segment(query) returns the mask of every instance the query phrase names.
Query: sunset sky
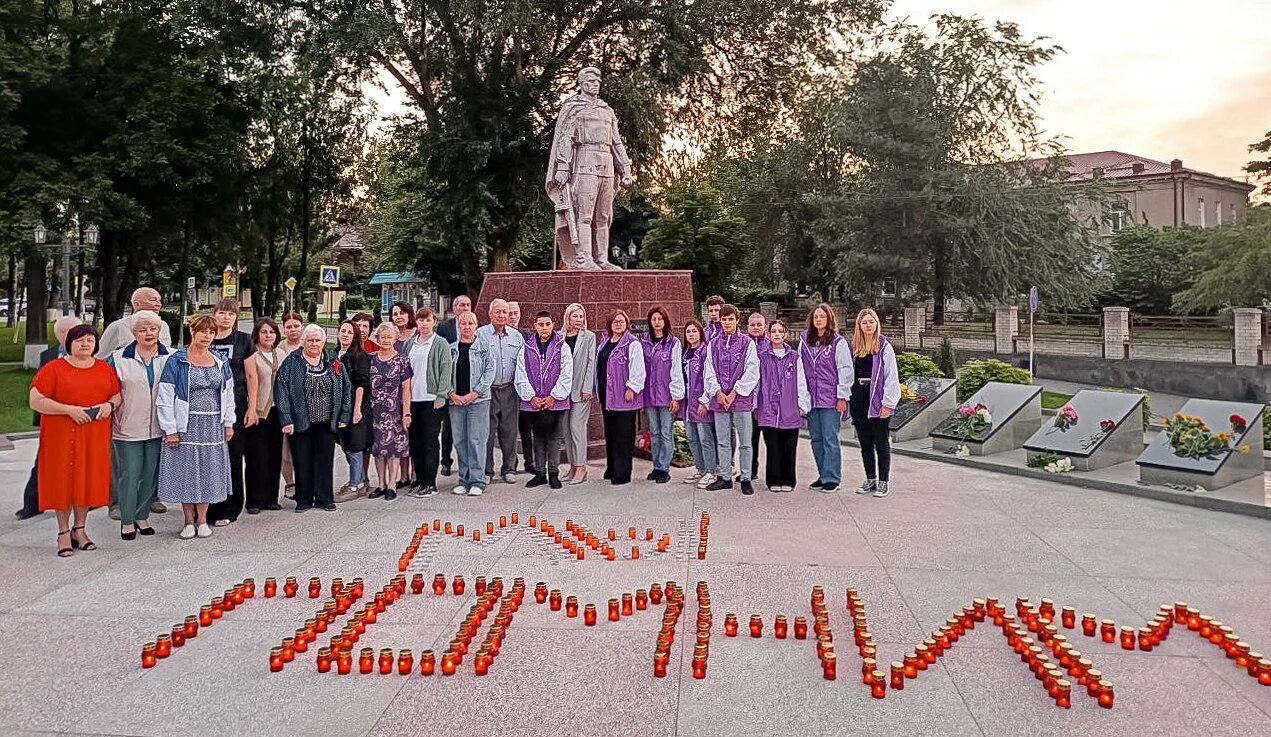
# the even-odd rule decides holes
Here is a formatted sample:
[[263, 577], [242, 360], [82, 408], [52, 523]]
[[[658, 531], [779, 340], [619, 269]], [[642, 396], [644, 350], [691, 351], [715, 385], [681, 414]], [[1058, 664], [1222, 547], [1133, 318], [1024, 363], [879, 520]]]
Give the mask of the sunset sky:
[[[1072, 153], [1117, 150], [1163, 161], [1179, 158], [1189, 167], [1244, 180], [1243, 166], [1251, 159], [1246, 146], [1263, 138], [1271, 122], [1271, 0], [1209, 0], [1202, 2], [1175, 0], [895, 0], [891, 16], [923, 23], [933, 13], [946, 12], [1017, 22], [1025, 34], [1049, 36], [1066, 51], [1037, 72], [1044, 90], [1041, 110], [1046, 133], [1059, 136]], [[391, 79], [384, 75], [386, 90], [368, 90], [384, 116], [403, 112], [403, 97]]]
[[1049, 36], [1067, 51], [1038, 72], [1045, 91], [1041, 111], [1047, 132], [1065, 137], [1065, 144], [1074, 153], [1113, 149], [1164, 161], [1180, 157], [1186, 166], [1244, 180], [1243, 166], [1249, 161], [1248, 144], [1261, 140], [1271, 126], [1271, 3], [1266, 0], [1154, 0], [895, 0], [893, 16], [922, 22], [932, 13], [946, 12], [1017, 22], [1025, 34]]

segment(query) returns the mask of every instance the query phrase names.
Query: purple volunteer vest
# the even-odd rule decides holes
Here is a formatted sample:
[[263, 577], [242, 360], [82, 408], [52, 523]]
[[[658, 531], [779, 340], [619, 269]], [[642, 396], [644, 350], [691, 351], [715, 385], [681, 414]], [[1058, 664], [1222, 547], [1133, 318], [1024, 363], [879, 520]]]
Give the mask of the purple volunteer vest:
[[679, 341], [673, 336], [668, 336], [655, 344], [647, 334], [642, 339], [646, 372], [646, 381], [643, 393], [643, 406], [647, 408], [654, 407], [669, 407], [672, 399], [670, 389], [672, 367], [671, 362], [672, 349]]
[[835, 352], [840, 342], [844, 340], [842, 336], [836, 334], [829, 346], [809, 345], [806, 330], [801, 337], [802, 356], [803, 366], [813, 409], [836, 409], [838, 380], [838, 369]]
[[[643, 408], [643, 392], [636, 392], [631, 401], [626, 400], [625, 394], [630, 373], [629, 360], [629, 344], [635, 339], [628, 330], [619, 339], [610, 353], [606, 367], [606, 399], [604, 408], [613, 411], [629, 411]], [[597, 356], [609, 341], [609, 335], [601, 332], [598, 336]]]
[[796, 429], [802, 426], [802, 418], [799, 411], [797, 373], [799, 357], [793, 349], [787, 346], [785, 355], [778, 357], [771, 348], [759, 354], [760, 368], [760, 380], [757, 391], [757, 405], [756, 416], [759, 426], [783, 429]]
[[[721, 390], [725, 393], [731, 392], [736, 383], [745, 372], [745, 361], [748, 347], [755, 343], [749, 336], [738, 332], [729, 337], [723, 333], [711, 343], [710, 351], [714, 370]], [[710, 409], [714, 412], [751, 412], [754, 408], [753, 393], [749, 396], [738, 395], [728, 411], [721, 407], [715, 397], [710, 397]]]
[[[548, 396], [558, 380], [562, 369], [562, 348], [564, 343], [560, 333], [554, 333], [548, 345], [545, 357], [539, 353], [537, 333], [526, 340], [524, 350], [526, 373], [536, 397]], [[570, 409], [569, 399], [555, 401], [551, 408], [552, 411]], [[538, 411], [527, 401], [520, 401], [520, 410], [524, 412]]]
[[688, 356], [686, 347], [682, 361], [682, 368], [685, 376], [686, 398], [682, 404], [679, 415], [680, 419], [701, 424], [713, 423], [713, 412], [708, 411], [704, 417], [698, 417], [697, 412], [699, 400], [704, 391], [704, 377], [705, 359], [707, 351], [705, 343], [698, 345], [692, 356]]
[[872, 418], [878, 418], [882, 406], [886, 379], [888, 374], [884, 359], [884, 353], [890, 342], [885, 336], [879, 335], [879, 352], [872, 357], [871, 366], [870, 391], [870, 402], [867, 417]]
[[715, 339], [723, 334], [723, 329], [721, 324], [717, 322], [708, 322], [704, 327], [704, 338], [703, 345], [709, 345]]

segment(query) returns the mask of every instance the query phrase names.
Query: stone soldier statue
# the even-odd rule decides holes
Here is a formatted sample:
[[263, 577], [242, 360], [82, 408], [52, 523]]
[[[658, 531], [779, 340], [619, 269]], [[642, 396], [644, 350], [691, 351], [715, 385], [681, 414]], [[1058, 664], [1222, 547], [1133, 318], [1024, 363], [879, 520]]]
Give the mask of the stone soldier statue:
[[599, 98], [600, 71], [593, 67], [584, 67], [578, 74], [580, 92], [565, 100], [557, 117], [546, 181], [546, 190], [555, 207], [556, 243], [568, 268], [583, 270], [619, 270], [608, 260], [609, 230], [612, 219], [612, 203], [618, 188], [625, 189], [632, 185], [632, 166], [619, 133], [616, 118], [610, 106]]

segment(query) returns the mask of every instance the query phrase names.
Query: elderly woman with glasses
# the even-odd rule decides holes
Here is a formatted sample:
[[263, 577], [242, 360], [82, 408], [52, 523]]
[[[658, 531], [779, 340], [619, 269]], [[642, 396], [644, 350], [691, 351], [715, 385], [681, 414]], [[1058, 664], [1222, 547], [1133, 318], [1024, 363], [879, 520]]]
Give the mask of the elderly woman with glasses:
[[287, 356], [279, 369], [274, 388], [274, 397], [282, 429], [291, 447], [296, 481], [296, 512], [304, 512], [316, 506], [326, 511], [335, 511], [332, 471], [335, 445], [338, 431], [348, 425], [352, 412], [352, 390], [348, 370], [325, 352], [326, 333], [319, 325], [311, 324], [303, 329], [300, 349]]

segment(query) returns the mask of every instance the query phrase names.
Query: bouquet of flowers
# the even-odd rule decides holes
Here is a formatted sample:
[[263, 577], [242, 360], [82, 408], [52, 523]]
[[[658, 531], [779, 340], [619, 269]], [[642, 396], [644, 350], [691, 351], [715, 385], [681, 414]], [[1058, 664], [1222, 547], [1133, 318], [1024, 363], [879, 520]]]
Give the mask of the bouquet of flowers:
[[1064, 457], [1060, 459], [1044, 466], [1043, 470], [1048, 473], [1055, 474], [1059, 474], [1072, 471], [1074, 467], [1070, 458]]
[[1104, 419], [1099, 422], [1100, 429], [1104, 434], [1110, 433], [1116, 429], [1117, 425], [1112, 419]]
[[1076, 424], [1078, 420], [1078, 414], [1074, 407], [1070, 404], [1064, 404], [1058, 411], [1055, 422], [1056, 428], [1062, 431], [1066, 431]]
[[974, 405], [967, 403], [960, 406], [957, 411], [960, 420], [958, 430], [963, 437], [980, 437], [992, 425], [992, 417], [986, 405], [982, 403]]
[[1246, 425], [1242, 417], [1233, 414], [1229, 420], [1231, 427], [1230, 431], [1215, 432], [1199, 417], [1177, 413], [1163, 421], [1163, 425], [1169, 445], [1176, 455], [1198, 458], [1213, 457], [1221, 453], [1235, 451], [1242, 453], [1248, 452], [1248, 445], [1234, 447], [1234, 443], [1244, 431]]

